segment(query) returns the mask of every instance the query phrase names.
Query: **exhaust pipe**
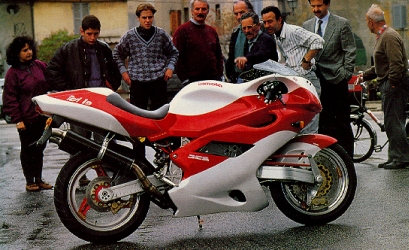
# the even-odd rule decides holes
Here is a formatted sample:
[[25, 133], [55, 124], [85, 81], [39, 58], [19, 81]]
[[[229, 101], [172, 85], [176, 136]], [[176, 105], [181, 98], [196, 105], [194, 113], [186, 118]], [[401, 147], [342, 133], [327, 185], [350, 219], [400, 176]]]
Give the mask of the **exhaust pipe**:
[[[158, 202], [162, 207], [171, 208], [175, 208], [172, 202], [171, 202], [152, 184], [146, 176], [142, 169], [136, 164], [134, 160], [117, 152], [113, 150], [108, 147], [102, 155], [101, 160], [103, 159], [108, 162], [112, 164], [119, 165], [128, 169], [131, 169], [133, 173], [137, 176], [144, 190], [155, 198], [153, 201], [156, 203]], [[70, 154], [75, 154], [80, 151], [91, 152], [97, 155], [101, 150], [102, 146], [96, 142], [82, 136], [70, 130], [53, 129], [52, 134], [49, 140], [54, 143], [58, 145], [60, 149]]]
[[[102, 146], [98, 143], [90, 139], [80, 135], [75, 132], [68, 130], [53, 129], [52, 134], [49, 140], [59, 146], [59, 149], [73, 155], [80, 151], [88, 152], [93, 153], [96, 155], [100, 152]], [[101, 160], [103, 159], [111, 163], [118, 164], [121, 166], [131, 168], [131, 166], [134, 162], [134, 160], [130, 158], [118, 153], [108, 147], [105, 152], [102, 156]]]

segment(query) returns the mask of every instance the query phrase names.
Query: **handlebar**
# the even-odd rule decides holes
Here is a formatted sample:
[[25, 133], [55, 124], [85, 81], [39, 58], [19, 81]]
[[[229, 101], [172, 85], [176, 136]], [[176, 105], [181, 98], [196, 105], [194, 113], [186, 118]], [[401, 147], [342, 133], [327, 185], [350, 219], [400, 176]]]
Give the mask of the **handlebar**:
[[[363, 90], [362, 92], [366, 93], [367, 89], [366, 84], [365, 86], [365, 82], [363, 82], [359, 83], [359, 84]], [[360, 80], [360, 77], [357, 77], [356, 81], [353, 83], [356, 85], [358, 85], [358, 81]]]
[[283, 82], [277, 81], [266, 81], [259, 86], [257, 90], [258, 94], [266, 96], [264, 102], [267, 104], [278, 99], [282, 103], [285, 105], [283, 101], [282, 100], [282, 94], [288, 93], [288, 90], [286, 86]]

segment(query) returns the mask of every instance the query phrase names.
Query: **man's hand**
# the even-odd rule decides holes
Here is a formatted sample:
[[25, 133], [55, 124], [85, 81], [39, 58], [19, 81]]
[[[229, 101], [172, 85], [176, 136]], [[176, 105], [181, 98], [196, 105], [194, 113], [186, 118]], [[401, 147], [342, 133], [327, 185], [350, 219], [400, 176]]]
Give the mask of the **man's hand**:
[[165, 72], [164, 76], [164, 80], [167, 81], [171, 78], [173, 74], [173, 70], [169, 69], [168, 68]]
[[363, 77], [363, 73], [359, 74], [358, 73], [356, 81], [354, 83], [355, 85], [359, 85], [360, 83], [364, 82]]
[[131, 84], [131, 80], [127, 71], [126, 71], [122, 73], [122, 77], [125, 82], [130, 86]]
[[247, 58], [245, 57], [238, 57], [233, 61], [236, 63], [236, 67], [240, 69], [241, 70], [243, 70], [247, 62]]

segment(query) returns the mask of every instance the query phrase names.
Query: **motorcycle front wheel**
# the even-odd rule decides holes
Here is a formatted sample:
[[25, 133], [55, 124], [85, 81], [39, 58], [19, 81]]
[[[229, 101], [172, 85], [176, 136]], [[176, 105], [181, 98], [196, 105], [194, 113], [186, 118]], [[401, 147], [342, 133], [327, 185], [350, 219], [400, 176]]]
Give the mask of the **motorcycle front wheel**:
[[105, 188], [137, 179], [137, 177], [131, 173], [95, 159], [91, 155], [80, 152], [69, 159], [58, 175], [54, 189], [54, 203], [59, 217], [66, 228], [72, 233], [83, 240], [95, 243], [111, 243], [116, 242], [128, 236], [136, 230], [144, 220], [149, 209], [150, 201], [148, 195], [131, 195], [107, 202], [102, 201], [99, 197], [102, 197]]
[[[274, 182], [270, 184], [270, 189], [273, 200], [281, 212], [294, 221], [306, 225], [324, 225], [340, 217], [349, 207], [354, 197], [357, 183], [357, 179], [353, 162], [344, 149], [339, 144], [335, 144], [321, 150], [313, 157], [323, 178], [323, 182], [319, 184], [318, 190], [309, 184], [298, 182], [294, 183]], [[317, 190], [316, 196], [309, 200], [311, 190]]]

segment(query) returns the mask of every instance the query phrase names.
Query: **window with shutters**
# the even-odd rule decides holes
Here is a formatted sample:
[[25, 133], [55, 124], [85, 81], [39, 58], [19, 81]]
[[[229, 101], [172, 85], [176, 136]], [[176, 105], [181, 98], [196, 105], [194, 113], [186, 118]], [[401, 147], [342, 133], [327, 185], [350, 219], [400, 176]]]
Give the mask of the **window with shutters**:
[[170, 35], [174, 35], [173, 34], [176, 30], [181, 24], [181, 11], [179, 10], [171, 10], [170, 13]]
[[216, 20], [221, 20], [221, 11], [220, 4], [216, 4], [215, 7], [216, 16]]
[[80, 28], [82, 23], [82, 19], [87, 15], [89, 14], [89, 3], [73, 3], [73, 7], [74, 25], [74, 34], [80, 34]]

